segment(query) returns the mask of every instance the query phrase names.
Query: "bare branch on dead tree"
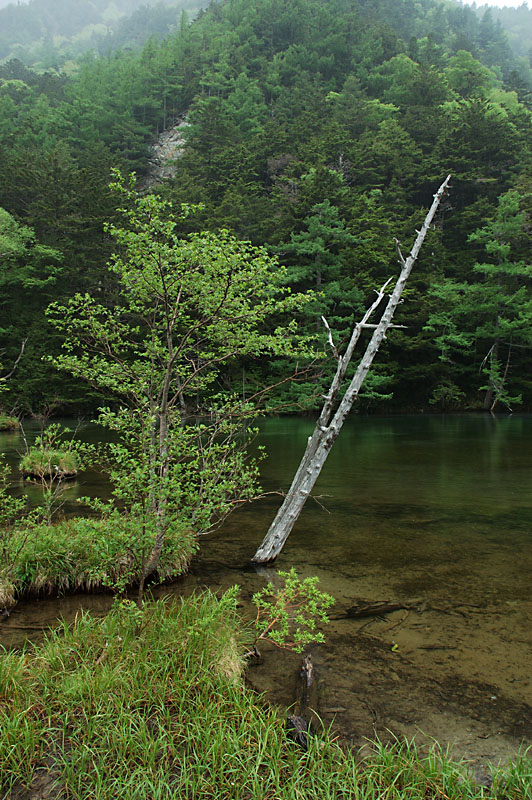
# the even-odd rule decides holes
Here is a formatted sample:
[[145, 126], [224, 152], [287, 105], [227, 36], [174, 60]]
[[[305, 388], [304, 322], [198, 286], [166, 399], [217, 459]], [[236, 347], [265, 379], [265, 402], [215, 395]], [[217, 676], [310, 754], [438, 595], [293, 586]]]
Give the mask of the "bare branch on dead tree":
[[0, 382], [7, 382], [12, 376], [16, 370], [21, 359], [23, 355], [27, 339], [24, 339], [21, 344], [21, 347], [18, 355], [16, 359], [10, 372], [6, 375], [0, 377]]

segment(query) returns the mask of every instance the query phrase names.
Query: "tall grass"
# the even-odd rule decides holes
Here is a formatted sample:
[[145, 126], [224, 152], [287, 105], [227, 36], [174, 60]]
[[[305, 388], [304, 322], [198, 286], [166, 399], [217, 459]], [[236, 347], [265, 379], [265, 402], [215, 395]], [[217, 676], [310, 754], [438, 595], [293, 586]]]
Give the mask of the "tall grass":
[[79, 461], [76, 453], [71, 450], [51, 449], [41, 448], [31, 448], [24, 455], [19, 464], [19, 469], [24, 476], [37, 480], [74, 478], [77, 475], [79, 467]]
[[217, 600], [210, 592], [184, 600], [152, 603], [140, 609], [129, 603], [117, 604], [104, 621], [81, 613], [73, 625], [62, 625], [43, 645], [22, 654], [4, 653], [0, 658], [0, 782], [2, 799], [29, 796], [45, 783], [53, 797], [74, 799], [187, 800], [214, 798], [218, 800], [408, 800], [530, 799], [530, 770], [526, 758], [494, 781], [497, 794], [478, 786], [436, 751], [422, 758], [411, 744], [377, 749], [369, 759], [359, 762], [340, 748], [326, 731], [316, 733], [305, 752], [287, 737], [283, 716], [244, 686], [240, 654], [243, 650], [234, 590]]
[[20, 428], [20, 422], [17, 417], [7, 414], [3, 412], [0, 412], [0, 431], [18, 431]]
[[[72, 590], [112, 590], [138, 582], [142, 568], [142, 532], [138, 521], [127, 516], [114, 513], [101, 519], [77, 517], [50, 524], [42, 524], [31, 527], [21, 527], [12, 531], [6, 542], [4, 552], [4, 566], [0, 568], [0, 605], [8, 609], [18, 595], [37, 593], [59, 593]], [[157, 573], [159, 581], [178, 575], [187, 569], [197, 543], [192, 532], [176, 525], [168, 531]]]

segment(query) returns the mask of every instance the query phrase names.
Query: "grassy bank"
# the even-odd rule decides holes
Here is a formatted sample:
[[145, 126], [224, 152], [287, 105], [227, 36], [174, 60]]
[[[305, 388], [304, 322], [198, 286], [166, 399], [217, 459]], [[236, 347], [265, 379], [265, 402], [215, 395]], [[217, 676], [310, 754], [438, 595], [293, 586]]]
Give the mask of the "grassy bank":
[[[25, 594], [54, 594], [75, 590], [113, 590], [138, 582], [142, 566], [142, 549], [139, 544], [143, 537], [137, 521], [114, 512], [104, 519], [78, 518], [63, 520], [52, 525], [43, 524], [15, 529], [6, 541], [3, 556], [3, 566], [0, 570], [0, 608], [10, 608], [18, 597]], [[177, 526], [168, 531], [156, 577], [161, 580], [181, 574], [187, 569], [196, 546], [194, 534]]]
[[482, 789], [463, 777], [463, 771], [433, 754], [423, 758], [411, 747], [378, 750], [372, 759], [360, 765], [325, 733], [316, 734], [306, 752], [288, 738], [282, 714], [266, 705], [243, 685], [241, 627], [236, 615], [236, 593], [229, 592], [219, 601], [210, 593], [180, 601], [151, 603], [141, 610], [129, 603], [118, 604], [104, 620], [96, 620], [85, 614], [52, 634], [44, 645], [22, 654], [6, 653], [0, 656], [0, 796], [20, 800], [34, 796], [59, 798], [148, 800], [211, 798], [218, 800], [319, 800], [354, 798], [358, 800], [459, 800], [472, 799], [523, 800], [530, 797], [530, 769], [525, 762], [495, 777], [493, 790]]

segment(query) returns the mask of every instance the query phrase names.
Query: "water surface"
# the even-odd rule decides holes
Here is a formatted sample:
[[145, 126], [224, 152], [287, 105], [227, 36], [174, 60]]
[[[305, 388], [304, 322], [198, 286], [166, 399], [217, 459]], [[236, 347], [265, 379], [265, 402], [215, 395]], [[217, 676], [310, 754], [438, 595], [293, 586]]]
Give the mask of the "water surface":
[[[309, 501], [274, 568], [256, 571], [248, 565], [281, 501], [277, 493], [236, 513], [214, 534], [202, 538], [200, 552], [188, 576], [157, 593], [186, 593], [204, 585], [220, 591], [235, 583], [240, 584], [244, 615], [251, 615], [250, 596], [279, 570], [294, 566], [303, 575], [318, 574], [323, 589], [338, 598], [326, 645], [311, 648], [319, 677], [319, 712], [355, 744], [376, 734], [419, 735], [455, 744], [458, 751], [481, 761], [514, 753], [520, 741], [532, 742], [532, 687], [529, 675], [532, 646], [531, 616], [532, 518], [532, 416], [449, 415], [414, 415], [382, 417], [353, 416], [345, 425], [314, 490], [318, 501]], [[313, 427], [311, 419], [276, 418], [263, 421], [258, 443], [265, 446], [269, 457], [262, 465], [263, 488], [273, 493], [287, 489]], [[21, 604], [0, 631], [4, 643], [18, 644], [24, 636], [38, 637], [38, 628], [61, 616], [71, 617], [81, 603], [103, 614], [111, 601], [106, 596], [45, 599]], [[262, 661], [249, 669], [250, 680], [280, 703], [291, 704], [298, 657], [265, 648]], [[355, 603], [383, 601], [404, 603], [405, 608], [385, 617], [357, 620], [345, 616]], [[95, 471], [83, 474], [68, 496], [65, 512], [73, 513], [76, 495], [105, 494], [109, 487]], [[4, 434], [0, 443], [13, 461], [21, 442], [15, 434]], [[98, 438], [98, 429], [89, 426], [84, 435]]]

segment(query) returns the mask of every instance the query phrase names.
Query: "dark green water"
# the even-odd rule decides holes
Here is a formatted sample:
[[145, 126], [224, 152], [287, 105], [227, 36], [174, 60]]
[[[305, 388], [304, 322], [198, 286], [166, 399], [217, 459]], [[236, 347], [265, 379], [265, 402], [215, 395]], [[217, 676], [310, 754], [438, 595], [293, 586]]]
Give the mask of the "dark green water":
[[[530, 597], [530, 569], [532, 562], [532, 416], [491, 417], [487, 416], [415, 416], [391, 417], [354, 417], [345, 427], [330, 456], [315, 489], [327, 511], [311, 500], [307, 506], [279, 559], [285, 565], [331, 567], [343, 572], [381, 570], [383, 583], [406, 595], [421, 595], [429, 586], [435, 591], [434, 576], [437, 571], [441, 594], [458, 592], [465, 598], [484, 593], [524, 599]], [[270, 456], [263, 466], [263, 486], [269, 490], [285, 490], [296, 468], [313, 423], [297, 419], [274, 419], [264, 423], [261, 439]], [[240, 513], [229, 520], [217, 539], [231, 538], [235, 561], [248, 559], [263, 535], [279, 501], [274, 499]]]
[[[532, 741], [532, 688], [528, 671], [532, 649], [532, 416], [461, 415], [457, 416], [416, 415], [388, 417], [353, 417], [345, 426], [314, 489], [320, 503], [310, 500], [274, 568], [295, 566], [302, 575], [318, 574], [322, 587], [336, 597], [338, 617], [354, 603], [382, 600], [419, 604], [418, 612], [368, 622], [336, 620], [330, 628], [327, 645], [315, 648], [315, 660], [321, 670], [323, 715], [336, 711], [337, 721], [354, 740], [388, 728], [407, 735], [419, 729], [441, 740], [457, 741], [464, 751], [478, 755], [470, 740], [483, 741], [495, 735]], [[188, 576], [157, 593], [185, 593], [205, 585], [219, 591], [237, 582], [242, 587], [243, 613], [248, 613], [250, 595], [276, 574], [273, 568], [255, 572], [248, 563], [275, 513], [281, 498], [275, 494], [232, 515], [218, 532], [201, 539], [200, 552]], [[314, 424], [307, 419], [281, 418], [264, 421], [258, 443], [265, 446], [269, 456], [262, 466], [263, 488], [273, 493], [287, 489]], [[71, 617], [81, 605], [103, 613], [111, 602], [109, 596], [73, 597], [23, 602], [0, 630], [0, 638], [7, 644], [18, 644], [27, 635], [38, 638], [38, 629], [61, 616]], [[290, 703], [289, 676], [298, 667], [293, 655], [276, 657], [251, 670], [254, 682], [281, 702]], [[67, 492], [65, 512], [73, 513], [76, 496], [104, 494], [109, 490], [97, 472], [88, 472]], [[21, 444], [18, 435], [3, 434], [0, 445], [13, 461]], [[100, 434], [91, 426], [84, 435], [92, 439]], [[512, 747], [492, 749], [495, 756]], [[373, 711], [369, 717], [360, 710], [366, 706]]]
[[[495, 596], [501, 599], [530, 599], [532, 544], [532, 416], [492, 417], [488, 415], [432, 416], [416, 415], [385, 417], [354, 417], [346, 424], [327, 461], [314, 492], [320, 502], [309, 500], [276, 565], [279, 569], [292, 565], [306, 573], [318, 569], [332, 572], [326, 578], [328, 591], [338, 592], [338, 575], [355, 580], [365, 575], [378, 573], [383, 587], [403, 597], [421, 596], [428, 591], [433, 595], [477, 603]], [[277, 494], [234, 513], [217, 533], [201, 539], [201, 555], [192, 570], [207, 579], [215, 561], [235, 566], [247, 564], [265, 533], [280, 500]], [[275, 418], [263, 422], [258, 443], [265, 446], [268, 456], [261, 466], [264, 490], [276, 493], [287, 489], [313, 427], [312, 420], [293, 418]], [[106, 495], [109, 489], [102, 475], [89, 470], [64, 493], [64, 513], [79, 513], [77, 498], [84, 495]], [[13, 466], [24, 445], [19, 434], [0, 434], [0, 446]], [[36, 503], [40, 490], [16, 478], [18, 491], [26, 491]], [[81, 435], [94, 441], [101, 435], [96, 426], [87, 425]], [[356, 587], [341, 586], [342, 593], [357, 595]], [[27, 434], [30, 441], [36, 430], [30, 426]]]

